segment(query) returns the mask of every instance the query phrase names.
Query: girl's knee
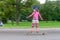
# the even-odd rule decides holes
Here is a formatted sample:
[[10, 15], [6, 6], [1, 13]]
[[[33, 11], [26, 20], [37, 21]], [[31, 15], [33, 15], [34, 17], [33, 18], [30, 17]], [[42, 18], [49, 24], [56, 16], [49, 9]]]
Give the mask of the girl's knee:
[[38, 23], [36, 23], [36, 27], [38, 27]]
[[32, 29], [34, 27], [34, 23], [32, 23]]

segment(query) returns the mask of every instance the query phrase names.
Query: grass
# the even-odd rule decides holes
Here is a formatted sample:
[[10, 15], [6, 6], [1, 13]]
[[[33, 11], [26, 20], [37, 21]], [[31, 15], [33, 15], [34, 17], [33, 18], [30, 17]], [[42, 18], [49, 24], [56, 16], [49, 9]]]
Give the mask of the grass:
[[[15, 25], [17, 24], [15, 22], [13, 26], [11, 23], [4, 24], [3, 26], [0, 26], [0, 28], [31, 28], [32, 23], [30, 22], [20, 22], [19, 25]], [[60, 22], [58, 21], [48, 21], [48, 23], [45, 22], [47, 21], [40, 21], [39, 24], [39, 28], [60, 28]]]

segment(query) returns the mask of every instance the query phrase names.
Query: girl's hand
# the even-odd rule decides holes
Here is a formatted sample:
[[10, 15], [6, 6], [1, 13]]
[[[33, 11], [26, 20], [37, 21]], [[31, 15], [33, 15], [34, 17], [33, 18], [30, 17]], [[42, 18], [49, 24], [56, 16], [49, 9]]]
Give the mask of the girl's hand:
[[40, 19], [43, 20], [43, 18]]

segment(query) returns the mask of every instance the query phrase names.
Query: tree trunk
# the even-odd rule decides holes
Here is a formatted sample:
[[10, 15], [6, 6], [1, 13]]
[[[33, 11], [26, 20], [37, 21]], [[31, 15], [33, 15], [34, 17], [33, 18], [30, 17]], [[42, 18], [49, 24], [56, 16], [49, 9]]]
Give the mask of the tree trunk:
[[18, 13], [17, 11], [16, 18], [16, 24], [19, 25], [20, 17], [19, 11]]
[[16, 0], [16, 24], [19, 25], [20, 18], [19, 7], [19, 0]]

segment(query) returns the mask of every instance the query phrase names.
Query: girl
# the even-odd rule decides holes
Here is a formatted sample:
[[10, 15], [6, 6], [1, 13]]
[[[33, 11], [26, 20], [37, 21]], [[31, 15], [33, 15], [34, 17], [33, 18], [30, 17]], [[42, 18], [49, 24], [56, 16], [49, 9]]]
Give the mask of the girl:
[[32, 31], [30, 32], [34, 32], [34, 25], [36, 25], [36, 32], [38, 32], [38, 25], [39, 21], [38, 20], [38, 15], [41, 19], [42, 21], [43, 19], [41, 16], [41, 15], [38, 10], [34, 10], [31, 15], [30, 14], [27, 18], [33, 17], [32, 24]]

